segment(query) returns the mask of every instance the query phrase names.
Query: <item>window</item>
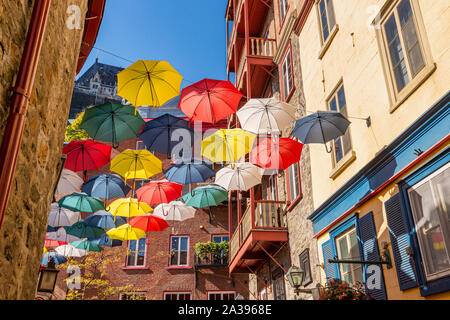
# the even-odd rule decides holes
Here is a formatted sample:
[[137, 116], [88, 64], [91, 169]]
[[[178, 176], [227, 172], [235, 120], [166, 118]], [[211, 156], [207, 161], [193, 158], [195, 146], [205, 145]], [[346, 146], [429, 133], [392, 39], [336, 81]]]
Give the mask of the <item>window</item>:
[[[337, 251], [338, 259], [343, 260], [361, 260], [356, 230], [356, 228], [352, 227], [335, 238], [335, 243]], [[339, 266], [340, 275], [340, 279], [350, 284], [356, 284], [356, 282], [363, 283], [363, 273], [361, 264], [354, 264], [340, 263]]]
[[[348, 129], [344, 135], [334, 140], [332, 145], [333, 153], [333, 161], [334, 167], [340, 161], [352, 150], [352, 146], [350, 138], [350, 130]], [[328, 101], [328, 106], [329, 110], [339, 112], [347, 118], [347, 107], [344, 86], [341, 84], [335, 92]]]
[[213, 236], [212, 237], [212, 241], [216, 243], [220, 243], [224, 241], [229, 242], [229, 236], [227, 235], [215, 235]]
[[121, 293], [119, 299], [120, 300], [146, 300], [146, 294], [144, 293]]
[[302, 285], [305, 286], [313, 282], [311, 272], [310, 262], [309, 253], [309, 248], [307, 248], [300, 254], [299, 259], [300, 268], [304, 271], [304, 276]]
[[408, 194], [422, 257], [426, 278], [429, 280], [435, 279], [450, 274], [450, 202], [449, 198], [450, 190], [450, 164], [447, 164], [436, 172], [414, 185], [408, 190]]
[[326, 42], [328, 38], [336, 23], [335, 17], [334, 13], [333, 2], [332, 0], [321, 0], [318, 4], [319, 10], [320, 22], [322, 34], [322, 42]]
[[187, 266], [188, 264], [188, 247], [189, 237], [185, 236], [172, 236], [171, 239], [170, 266]]
[[168, 292], [164, 293], [164, 300], [191, 300], [191, 293], [189, 292], [171, 292], [167, 293]]
[[284, 277], [284, 273], [279, 267], [273, 274], [273, 286], [274, 300], [286, 300], [285, 287]]
[[235, 295], [237, 294], [233, 291], [225, 291], [221, 292], [209, 292], [208, 295], [208, 300], [235, 300]]
[[287, 177], [288, 201], [292, 203], [301, 197], [301, 184], [300, 167], [299, 163], [295, 163], [288, 168], [287, 173]]
[[279, 0], [280, 18], [280, 24], [282, 25], [286, 16], [288, 9], [288, 0]]
[[127, 262], [127, 266], [132, 267], [136, 267], [143, 266], [145, 265], [146, 247], [146, 239], [145, 237], [138, 240], [130, 240], [128, 241]]
[[283, 98], [286, 102], [288, 100], [291, 93], [293, 89], [294, 80], [293, 77], [293, 70], [291, 52], [291, 48], [290, 45], [285, 56], [282, 62], [282, 72], [281, 79], [282, 77]]
[[268, 181], [267, 200], [272, 200], [276, 201], [278, 200], [277, 187], [277, 176], [275, 175], [271, 175]]

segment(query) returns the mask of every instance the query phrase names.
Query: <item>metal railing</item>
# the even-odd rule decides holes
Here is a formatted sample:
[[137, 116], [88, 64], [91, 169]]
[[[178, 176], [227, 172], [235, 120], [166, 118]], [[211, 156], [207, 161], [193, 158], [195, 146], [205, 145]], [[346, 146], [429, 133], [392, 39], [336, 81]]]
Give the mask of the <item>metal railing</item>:
[[196, 255], [198, 254], [194, 254], [194, 265], [197, 267], [214, 267], [227, 266], [228, 264], [228, 255], [222, 254], [208, 253], [205, 257], [201, 258]]

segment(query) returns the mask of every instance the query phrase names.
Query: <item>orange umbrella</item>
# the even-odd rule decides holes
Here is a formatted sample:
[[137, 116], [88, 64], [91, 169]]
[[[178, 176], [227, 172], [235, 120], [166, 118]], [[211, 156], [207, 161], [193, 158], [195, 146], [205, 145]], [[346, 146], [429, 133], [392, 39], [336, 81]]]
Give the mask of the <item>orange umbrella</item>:
[[136, 192], [139, 202], [144, 202], [150, 205], [155, 205], [163, 203], [169, 203], [174, 200], [180, 197], [183, 189], [183, 185], [176, 183], [170, 182], [167, 180], [161, 180], [159, 181], [152, 181], [139, 189]]
[[140, 229], [146, 232], [158, 231], [162, 231], [168, 227], [169, 227], [168, 223], [163, 219], [156, 216], [150, 213], [149, 214], [138, 216], [133, 217], [130, 221], [129, 224], [134, 228]]

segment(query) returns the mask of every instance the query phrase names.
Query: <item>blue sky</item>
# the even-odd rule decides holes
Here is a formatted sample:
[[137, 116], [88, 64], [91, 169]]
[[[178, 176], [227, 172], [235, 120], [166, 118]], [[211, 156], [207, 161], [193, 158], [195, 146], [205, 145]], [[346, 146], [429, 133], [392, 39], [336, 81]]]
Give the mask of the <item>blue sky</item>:
[[[187, 81], [195, 82], [207, 78], [226, 80], [226, 33], [225, 12], [227, 0], [107, 0], [104, 16], [99, 34], [95, 46], [132, 61], [141, 59], [152, 60], [166, 60], [182, 74]], [[98, 54], [99, 62], [125, 67], [132, 64], [98, 50], [93, 49], [80, 74], [93, 64]], [[182, 86], [190, 85], [190, 82], [183, 81]]]

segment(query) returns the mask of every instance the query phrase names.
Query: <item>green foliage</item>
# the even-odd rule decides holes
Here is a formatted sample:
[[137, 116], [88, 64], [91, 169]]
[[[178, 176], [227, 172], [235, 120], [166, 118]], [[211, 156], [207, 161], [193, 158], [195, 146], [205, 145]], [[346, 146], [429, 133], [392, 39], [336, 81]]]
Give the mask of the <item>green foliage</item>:
[[353, 286], [338, 279], [331, 279], [328, 284], [323, 290], [319, 299], [320, 300], [368, 300], [368, 295], [366, 292], [363, 284], [358, 282]]
[[65, 136], [65, 142], [70, 142], [76, 140], [82, 140], [89, 139], [90, 137], [88, 133], [84, 130], [80, 128], [80, 125], [82, 121], [85, 112], [81, 112], [83, 113], [80, 113], [72, 124], [66, 127]]
[[223, 255], [227, 256], [229, 252], [229, 242], [225, 241], [219, 243], [208, 241], [210, 242], [202, 243], [195, 243], [194, 248], [195, 252], [200, 259], [202, 259], [206, 257], [209, 253], [211, 253], [217, 256], [223, 256]]

